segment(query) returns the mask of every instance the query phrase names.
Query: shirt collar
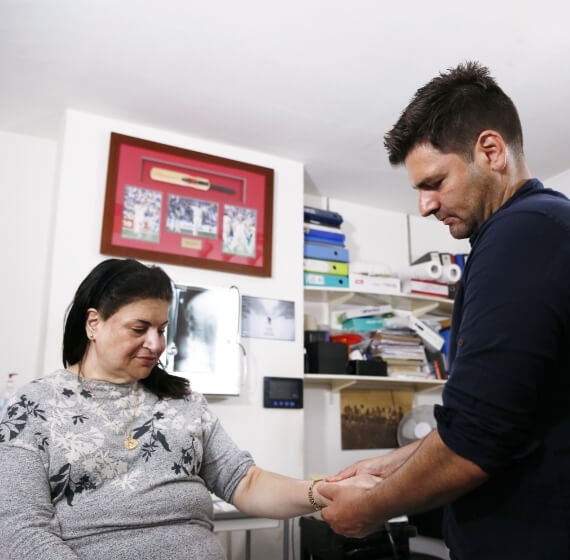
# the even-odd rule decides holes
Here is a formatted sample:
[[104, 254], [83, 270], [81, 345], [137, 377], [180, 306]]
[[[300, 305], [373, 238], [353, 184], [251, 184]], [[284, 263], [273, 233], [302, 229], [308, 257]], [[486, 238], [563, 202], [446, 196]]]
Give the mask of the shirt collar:
[[487, 219], [477, 231], [476, 230], [469, 239], [470, 245], [473, 246], [480, 233], [489, 222], [497, 215], [509, 207], [515, 202], [539, 190], [544, 189], [543, 185], [537, 178], [533, 178], [526, 181], [497, 211]]

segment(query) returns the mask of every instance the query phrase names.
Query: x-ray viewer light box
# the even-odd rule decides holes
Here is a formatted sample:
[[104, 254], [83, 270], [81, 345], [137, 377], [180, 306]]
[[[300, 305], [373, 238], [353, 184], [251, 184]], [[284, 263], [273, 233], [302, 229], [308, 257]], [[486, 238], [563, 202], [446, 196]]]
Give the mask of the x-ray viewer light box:
[[239, 395], [243, 355], [240, 345], [239, 335], [240, 315], [240, 295], [237, 288], [207, 288], [175, 284], [173, 300], [170, 309], [166, 349], [161, 359], [169, 373], [189, 379], [191, 389], [206, 395]]

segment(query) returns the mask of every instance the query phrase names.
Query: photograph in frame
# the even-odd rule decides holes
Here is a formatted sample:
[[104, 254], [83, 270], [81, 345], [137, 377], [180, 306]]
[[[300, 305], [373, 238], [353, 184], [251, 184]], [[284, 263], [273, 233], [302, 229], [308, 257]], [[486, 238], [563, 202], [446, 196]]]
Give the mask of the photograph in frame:
[[241, 333], [244, 338], [260, 338], [291, 341], [295, 341], [295, 310], [294, 301], [289, 301], [274, 299], [242, 295], [242, 322]]

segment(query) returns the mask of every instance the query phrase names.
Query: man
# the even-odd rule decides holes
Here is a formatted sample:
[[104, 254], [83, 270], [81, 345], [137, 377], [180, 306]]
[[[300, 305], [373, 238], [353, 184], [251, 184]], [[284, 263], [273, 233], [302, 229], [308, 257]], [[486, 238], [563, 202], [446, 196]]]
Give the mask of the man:
[[351, 536], [363, 536], [381, 528], [388, 519], [401, 514], [413, 514], [445, 504], [444, 536], [453, 560], [570, 559], [570, 201], [563, 195], [546, 188], [530, 174], [524, 158], [521, 126], [515, 106], [480, 64], [469, 62], [443, 73], [419, 90], [385, 139], [391, 164], [405, 164], [413, 186], [418, 190], [421, 215], [433, 215], [448, 227], [453, 238], [470, 238], [471, 251], [455, 301], [450, 342], [450, 376], [442, 395], [443, 404], [434, 408], [438, 427], [422, 440], [383, 456], [358, 462], [328, 480], [336, 480], [365, 472], [381, 476], [384, 480], [369, 490], [345, 489], [321, 482], [317, 490], [334, 502], [321, 513], [336, 532]]

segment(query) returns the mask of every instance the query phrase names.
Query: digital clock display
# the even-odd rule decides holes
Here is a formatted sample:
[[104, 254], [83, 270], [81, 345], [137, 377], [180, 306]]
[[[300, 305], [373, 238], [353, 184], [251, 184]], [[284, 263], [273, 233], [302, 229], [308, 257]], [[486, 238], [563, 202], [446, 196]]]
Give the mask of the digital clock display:
[[303, 408], [303, 383], [302, 379], [296, 378], [270, 377], [264, 377], [264, 407], [269, 408]]

